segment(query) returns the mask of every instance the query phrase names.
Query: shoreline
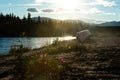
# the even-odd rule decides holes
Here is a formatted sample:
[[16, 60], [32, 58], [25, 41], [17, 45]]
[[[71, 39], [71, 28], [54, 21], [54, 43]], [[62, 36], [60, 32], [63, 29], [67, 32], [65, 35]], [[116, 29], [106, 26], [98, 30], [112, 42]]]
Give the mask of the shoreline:
[[[119, 64], [118, 62], [120, 59], [119, 60], [120, 54], [120, 46], [107, 46], [109, 47], [104, 46], [105, 44], [103, 46], [101, 45], [95, 47], [95, 45], [90, 45], [94, 43], [95, 42], [87, 42], [83, 45], [85, 45], [85, 48], [81, 46], [77, 46], [82, 48], [82, 52], [81, 49], [74, 49], [72, 46], [75, 44], [74, 48], [78, 43], [77, 42], [77, 40], [72, 40], [68, 41], [62, 41], [57, 43], [57, 45], [49, 45], [45, 47], [40, 48], [32, 50], [32, 51], [24, 53], [24, 56], [28, 57], [32, 59], [42, 54], [48, 54], [46, 55], [52, 58], [52, 59], [56, 59], [56, 57], [61, 57], [61, 56], [65, 58], [67, 64], [69, 64], [71, 69], [74, 67], [76, 71], [77, 68], [77, 71], [75, 72], [70, 72], [72, 73], [70, 77], [72, 78], [81, 79], [102, 79], [100, 78], [106, 79], [107, 77], [111, 79], [120, 79], [117, 77], [120, 77], [120, 72], [116, 72], [118, 71], [120, 67], [118, 66]], [[13, 56], [9, 56], [7, 55], [3, 57], [0, 57], [0, 60], [2, 60], [2, 62], [0, 62], [0, 68], [4, 70], [2, 71], [4, 72], [0, 73], [1, 77], [0, 78], [2, 80], [2, 79], [7, 77], [8, 76], [10, 76], [11, 79], [16, 78], [14, 75], [10, 75], [15, 73], [9, 73], [9, 71], [14, 70], [16, 60], [15, 59]], [[61, 78], [64, 77], [65, 74], [60, 74]], [[78, 71], [82, 70], [84, 72], [80, 74], [79, 74], [80, 72]], [[66, 44], [67, 46], [71, 46], [70, 48], [66, 48]], [[76, 78], [75, 75], [72, 74], [74, 74], [78, 75]], [[10, 74], [6, 74], [6, 70], [8, 73]], [[102, 71], [102, 73], [98, 72], [101, 71]], [[84, 76], [82, 77], [78, 77], [80, 76]], [[63, 51], [62, 49], [63, 46]], [[53, 51], [56, 50], [58, 51]], [[2, 75], [7, 75], [5, 76]], [[6, 69], [5, 67], [6, 65]], [[86, 74], [86, 78], [85, 76]], [[89, 43], [91, 44], [88, 44]], [[62, 50], [59, 50], [60, 49]], [[68, 69], [69, 71], [69, 68]]]

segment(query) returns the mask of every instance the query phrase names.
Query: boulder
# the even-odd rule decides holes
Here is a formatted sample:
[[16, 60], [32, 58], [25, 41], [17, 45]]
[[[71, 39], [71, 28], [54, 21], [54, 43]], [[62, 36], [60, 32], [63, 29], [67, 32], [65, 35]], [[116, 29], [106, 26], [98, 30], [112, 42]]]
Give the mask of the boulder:
[[86, 41], [89, 37], [90, 39], [91, 33], [89, 30], [83, 30], [81, 31], [76, 33], [76, 38], [81, 42], [83, 42]]

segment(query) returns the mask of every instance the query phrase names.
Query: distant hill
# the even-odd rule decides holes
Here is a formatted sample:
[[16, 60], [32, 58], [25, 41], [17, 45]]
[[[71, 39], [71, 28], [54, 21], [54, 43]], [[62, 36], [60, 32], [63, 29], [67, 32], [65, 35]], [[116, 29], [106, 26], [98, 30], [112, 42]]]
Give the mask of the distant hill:
[[[51, 19], [52, 18], [44, 17], [40, 17], [40, 21], [46, 21]], [[37, 21], [38, 21], [38, 17], [32, 17], [32, 20]]]
[[[75, 22], [79, 23], [77, 22], [88, 24], [87, 22], [80, 20], [69, 19], [63, 20], [57, 19], [46, 17], [40, 17], [40, 22], [41, 21], [46, 21], [51, 20], [56, 22], [59, 21], [57, 22], [61, 21], [69, 23], [69, 22], [72, 23], [77, 23]], [[38, 20], [39, 17], [32, 17], [33, 22], [34, 21], [38, 21], [39, 19]]]
[[99, 24], [97, 25], [100, 26], [104, 26], [111, 27], [115, 27], [116, 25], [116, 27], [120, 26], [120, 21], [110, 21], [112, 22], [107, 22]]

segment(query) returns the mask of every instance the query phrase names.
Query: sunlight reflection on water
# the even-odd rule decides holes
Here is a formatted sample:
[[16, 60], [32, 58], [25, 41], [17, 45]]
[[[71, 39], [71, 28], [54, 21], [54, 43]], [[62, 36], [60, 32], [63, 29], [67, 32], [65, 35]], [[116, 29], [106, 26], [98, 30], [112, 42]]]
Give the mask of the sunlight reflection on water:
[[26, 38], [0, 38], [0, 54], [4, 53], [4, 54], [9, 52], [11, 46], [13, 45], [17, 45], [22, 44], [19, 42], [22, 42], [23, 45], [27, 47], [31, 47], [33, 49], [42, 47], [46, 45], [52, 44], [52, 42], [58, 38], [59, 41], [67, 40], [71, 40], [76, 38], [71, 36], [67, 36], [65, 37], [47, 37], [33, 38], [32, 37]]
[[64, 40], [69, 40], [76, 39], [76, 37], [68, 36], [63, 37], [61, 38], [62, 42]]

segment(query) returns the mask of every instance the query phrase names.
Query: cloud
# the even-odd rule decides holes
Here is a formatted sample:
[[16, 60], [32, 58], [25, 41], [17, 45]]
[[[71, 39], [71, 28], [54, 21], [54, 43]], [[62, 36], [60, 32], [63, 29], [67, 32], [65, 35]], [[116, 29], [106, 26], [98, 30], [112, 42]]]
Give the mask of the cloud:
[[91, 13], [101, 13], [103, 11], [101, 11], [96, 8], [92, 8], [88, 11]]
[[13, 3], [8, 3], [9, 6], [13, 5], [11, 4]]
[[81, 9], [80, 12], [81, 13], [86, 14], [90, 14], [101, 13], [102, 11], [94, 7], [95, 8], [87, 9], [89, 10], [85, 9]]
[[32, 12], [40, 12], [35, 8], [28, 8], [27, 11]]
[[[41, 12], [54, 13], [69, 13], [73, 12], [72, 8], [71, 10], [62, 8], [50, 8], [48, 9], [41, 9], [40, 12]], [[74, 11], [75, 11], [75, 10], [74, 9]]]
[[95, 2], [91, 2], [92, 5], [102, 5], [106, 7], [111, 7], [117, 5], [114, 1], [101, 0], [95, 0]]
[[94, 7], [92, 8], [91, 8], [83, 9], [85, 8], [81, 9], [67, 10], [63, 8], [55, 8], [51, 9], [53, 8], [43, 9], [39, 9], [39, 10], [35, 8], [28, 8], [27, 11], [31, 12], [42, 13], [40, 12], [47, 13], [73, 13], [71, 12], [82, 14], [92, 14], [105, 15], [116, 15], [116, 13], [108, 12], [103, 11], [98, 9], [99, 8]]
[[35, 0], [36, 3], [53, 3], [57, 0]]
[[31, 12], [35, 12], [39, 13], [43, 12], [44, 13], [71, 13], [71, 12], [83, 14], [92, 14], [105, 15], [116, 15], [116, 13], [114, 13], [102, 11], [95, 7], [92, 8], [84, 9], [85, 8], [81, 9], [68, 10], [61, 8], [56, 8], [52, 9], [52, 8], [37, 10], [36, 8], [28, 8], [27, 11]]
[[[79, 3], [79, 5], [101, 5], [107, 7], [111, 7], [117, 5], [115, 1], [101, 0], [95, 0], [95, 1], [88, 3], [89, 2], [84, 2], [84, 1]], [[62, 1], [60, 0], [35, 0], [35, 3], [56, 3], [58, 1]], [[78, 1], [79, 0], [77, 0], [77, 1]]]
[[24, 6], [40, 6], [42, 4], [38, 3], [33, 3], [35, 4], [27, 4]]
[[99, 8], [94, 7], [93, 8], [83, 9], [75, 9], [76, 12], [83, 14], [92, 14], [105, 15], [116, 15], [116, 13], [112, 12], [114, 13], [110, 12], [106, 12], [98, 9]]
[[101, 14], [108, 15], [116, 15], [116, 13], [112, 13], [106, 12]]
[[52, 9], [43, 9], [40, 11], [45, 12], [49, 12], [47, 13], [54, 12], [54, 10]]

